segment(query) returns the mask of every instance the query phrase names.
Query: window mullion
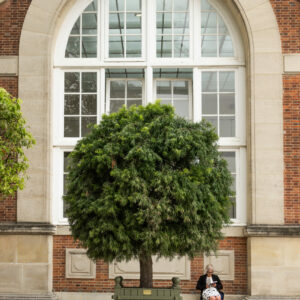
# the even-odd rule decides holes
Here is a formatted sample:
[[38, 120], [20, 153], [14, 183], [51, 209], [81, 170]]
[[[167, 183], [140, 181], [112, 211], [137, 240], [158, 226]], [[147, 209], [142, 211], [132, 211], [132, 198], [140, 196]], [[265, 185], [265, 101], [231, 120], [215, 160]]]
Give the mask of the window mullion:
[[154, 99], [153, 94], [153, 70], [150, 66], [146, 68], [146, 78], [145, 82], [146, 94], [146, 98], [144, 102], [145, 104], [152, 103]]

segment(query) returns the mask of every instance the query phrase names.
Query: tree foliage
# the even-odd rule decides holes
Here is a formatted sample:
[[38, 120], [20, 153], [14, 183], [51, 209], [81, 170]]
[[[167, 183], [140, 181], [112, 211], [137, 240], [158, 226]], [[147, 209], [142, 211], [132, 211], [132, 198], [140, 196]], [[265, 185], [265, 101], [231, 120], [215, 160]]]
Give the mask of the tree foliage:
[[32, 136], [25, 127], [26, 122], [22, 116], [20, 109], [21, 100], [14, 98], [4, 89], [0, 87], [0, 195], [7, 196], [14, 194], [18, 189], [22, 189], [24, 186], [24, 181], [26, 176], [25, 172], [28, 167], [28, 162], [23, 150], [29, 148], [34, 144], [34, 140]]
[[221, 229], [224, 224], [229, 222], [228, 211], [230, 204], [230, 186], [232, 180], [225, 161], [220, 157], [216, 143], [218, 138], [213, 128], [207, 122], [193, 123], [176, 116], [172, 107], [157, 103], [142, 107], [122, 108], [119, 112], [104, 116], [100, 124], [95, 126], [88, 136], [79, 141], [71, 155], [68, 190], [64, 198], [69, 207], [67, 213], [74, 238], [79, 239], [84, 247], [88, 248], [88, 256], [93, 259], [101, 258], [107, 261], [139, 258], [143, 255], [155, 255], [172, 258], [176, 255], [188, 255], [192, 257], [197, 253], [215, 250], [219, 241], [222, 237]]

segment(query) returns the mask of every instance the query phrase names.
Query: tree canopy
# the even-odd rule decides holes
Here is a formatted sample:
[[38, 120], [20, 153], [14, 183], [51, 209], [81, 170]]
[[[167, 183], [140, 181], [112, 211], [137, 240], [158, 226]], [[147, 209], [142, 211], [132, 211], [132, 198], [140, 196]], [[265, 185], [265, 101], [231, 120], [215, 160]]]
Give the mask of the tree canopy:
[[229, 222], [228, 211], [230, 206], [231, 184], [231, 176], [226, 163], [219, 155], [217, 144], [218, 137], [211, 125], [206, 122], [194, 123], [176, 116], [172, 107], [158, 103], [124, 109], [123, 107], [119, 112], [103, 116], [101, 123], [95, 126], [88, 136], [79, 141], [71, 154], [67, 192], [64, 198], [68, 205], [67, 214], [74, 238], [80, 240], [83, 246], [87, 248], [89, 257], [93, 259], [101, 258], [107, 261], [118, 260], [126, 260], [154, 255], [169, 257], [187, 255], [191, 257], [200, 252], [208, 252], [217, 248], [218, 242], [222, 237], [221, 229], [224, 224]]
[[8, 196], [14, 194], [18, 189], [22, 189], [24, 186], [24, 181], [26, 176], [25, 172], [28, 167], [28, 162], [24, 152], [24, 150], [30, 148], [35, 142], [32, 136], [26, 127], [26, 123], [23, 117], [20, 109], [21, 101], [22, 100], [14, 98], [4, 89], [0, 87], [0, 194], [3, 196]]

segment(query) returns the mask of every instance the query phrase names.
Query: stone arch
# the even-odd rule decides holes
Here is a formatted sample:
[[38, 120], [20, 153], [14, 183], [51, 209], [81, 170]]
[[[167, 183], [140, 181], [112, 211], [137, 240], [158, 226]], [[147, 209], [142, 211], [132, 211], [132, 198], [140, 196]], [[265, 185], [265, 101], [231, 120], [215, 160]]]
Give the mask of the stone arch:
[[[279, 29], [272, 7], [269, 0], [226, 0], [228, 6], [236, 16], [238, 23], [243, 27], [245, 44], [248, 49], [248, 125], [249, 165], [249, 176], [251, 184], [249, 190], [248, 222], [254, 224], [284, 224], [283, 212], [283, 117], [282, 96], [283, 92], [282, 81], [282, 53]], [[30, 6], [23, 26], [20, 43], [19, 62], [19, 95], [23, 100], [23, 113], [37, 141], [37, 145], [27, 153], [30, 161], [29, 178], [25, 190], [18, 193], [18, 221], [51, 222], [51, 139], [52, 55], [58, 29], [68, 8], [72, 6], [76, 0], [69, 1], [65, 0], [33, 0]]]

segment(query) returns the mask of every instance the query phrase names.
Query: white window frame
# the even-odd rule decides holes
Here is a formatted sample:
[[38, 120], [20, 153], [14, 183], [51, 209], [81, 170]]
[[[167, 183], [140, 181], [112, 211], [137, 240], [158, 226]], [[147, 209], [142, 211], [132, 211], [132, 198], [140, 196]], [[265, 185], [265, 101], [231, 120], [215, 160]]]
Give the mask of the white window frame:
[[[61, 176], [62, 168], [58, 164], [63, 162], [63, 151], [72, 151], [79, 138], [64, 138], [64, 119], [64, 72], [97, 72], [97, 122], [101, 120], [102, 114], [107, 113], [106, 101], [107, 97], [107, 83], [111, 78], [106, 78], [105, 70], [109, 68], [138, 68], [146, 70], [144, 78], [135, 78], [144, 81], [143, 88], [143, 104], [155, 102], [156, 96], [155, 81], [164, 78], [153, 78], [153, 71], [157, 68], [189, 68], [193, 70], [191, 107], [193, 121], [197, 122], [201, 121], [201, 71], [229, 71], [234, 70], [236, 74], [236, 138], [220, 138], [218, 143], [220, 150], [236, 151], [239, 158], [238, 164], [240, 169], [238, 184], [239, 194], [237, 198], [237, 218], [233, 221], [233, 225], [244, 225], [246, 221], [246, 176], [247, 172], [246, 157], [246, 111], [245, 60], [241, 35], [238, 27], [224, 1], [214, 0], [210, 1], [224, 21], [227, 26], [233, 42], [235, 57], [231, 58], [225, 57], [201, 57], [201, 19], [200, 0], [190, 0], [190, 56], [186, 58], [156, 58], [156, 0], [142, 0], [142, 58], [108, 58], [108, 40], [109, 4], [107, 0], [99, 0], [98, 7], [98, 41], [97, 58], [65, 58], [65, 48], [72, 28], [78, 17], [93, 0], [77, 0], [67, 14], [61, 26], [62, 30], [58, 32], [53, 60], [52, 97], [52, 136], [53, 162], [52, 166], [53, 172], [53, 212], [53, 219], [55, 224], [68, 224], [67, 220], [63, 218], [60, 204], [62, 192], [61, 185], [58, 180]], [[176, 80], [170, 77], [165, 80]], [[181, 80], [191, 80], [182, 78]], [[127, 78], [119, 78], [123, 80]]]

